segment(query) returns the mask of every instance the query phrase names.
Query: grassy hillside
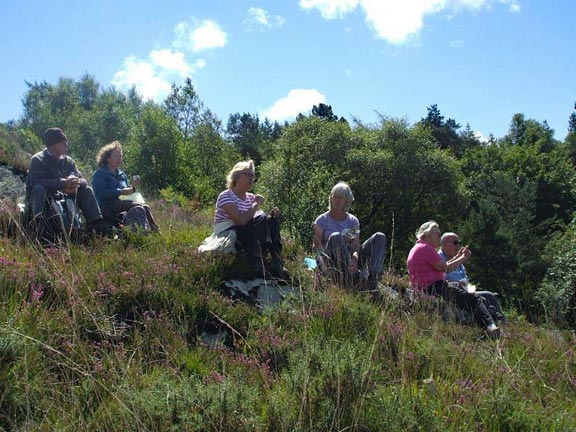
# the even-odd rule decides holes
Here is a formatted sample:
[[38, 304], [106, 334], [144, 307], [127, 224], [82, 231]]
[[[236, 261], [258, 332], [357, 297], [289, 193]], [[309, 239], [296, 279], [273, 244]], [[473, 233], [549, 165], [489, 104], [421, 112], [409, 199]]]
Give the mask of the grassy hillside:
[[[221, 282], [244, 273], [247, 269], [229, 257], [199, 256], [194, 249], [210, 231], [210, 217], [164, 203], [154, 204], [163, 235], [114, 241], [102, 240], [88, 246], [41, 250], [13, 239], [0, 238], [0, 430], [224, 431], [576, 431], [576, 366], [574, 334], [528, 324], [511, 310], [501, 341], [485, 339], [479, 329], [445, 323], [438, 316], [436, 302], [423, 301], [411, 306], [393, 302], [380, 304], [318, 281], [303, 266], [304, 251], [287, 241], [288, 265], [301, 292], [263, 312], [243, 301], [228, 298]], [[209, 347], [202, 334], [219, 331], [226, 335], [221, 345]]]

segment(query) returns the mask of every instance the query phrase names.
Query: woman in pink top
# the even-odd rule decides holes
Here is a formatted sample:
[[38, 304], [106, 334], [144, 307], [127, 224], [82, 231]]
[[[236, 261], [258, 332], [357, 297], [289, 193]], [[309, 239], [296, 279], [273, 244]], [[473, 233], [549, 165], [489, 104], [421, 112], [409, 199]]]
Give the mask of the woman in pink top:
[[227, 175], [227, 189], [219, 194], [216, 204], [216, 211], [214, 221], [216, 234], [229, 229], [235, 229], [237, 236], [236, 249], [246, 255], [253, 269], [256, 276], [263, 277], [264, 265], [263, 254], [269, 251], [271, 256], [270, 262], [267, 269], [273, 277], [287, 279], [287, 273], [284, 267], [281, 253], [282, 249], [278, 216], [280, 211], [275, 207], [267, 215], [260, 207], [264, 201], [264, 196], [250, 192], [255, 182], [255, 169], [253, 160], [238, 162]]
[[412, 286], [416, 292], [424, 293], [442, 298], [448, 302], [454, 304], [460, 308], [469, 310], [473, 314], [476, 321], [481, 327], [485, 328], [492, 334], [497, 335], [498, 329], [486, 306], [485, 301], [480, 295], [468, 293], [464, 288], [447, 284], [445, 280], [445, 273], [456, 268], [467, 260], [471, 254], [467, 247], [462, 247], [453, 258], [446, 262], [442, 258], [437, 251], [440, 245], [441, 233], [439, 226], [435, 221], [430, 221], [423, 224], [416, 233], [417, 241], [408, 255], [407, 264]]

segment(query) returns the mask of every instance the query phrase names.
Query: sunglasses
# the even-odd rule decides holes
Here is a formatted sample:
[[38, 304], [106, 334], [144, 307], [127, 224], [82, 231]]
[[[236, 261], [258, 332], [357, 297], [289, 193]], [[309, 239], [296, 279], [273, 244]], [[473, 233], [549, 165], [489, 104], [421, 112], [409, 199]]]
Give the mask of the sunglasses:
[[449, 242], [455, 245], [459, 245], [461, 244], [460, 240], [454, 240], [452, 241]]

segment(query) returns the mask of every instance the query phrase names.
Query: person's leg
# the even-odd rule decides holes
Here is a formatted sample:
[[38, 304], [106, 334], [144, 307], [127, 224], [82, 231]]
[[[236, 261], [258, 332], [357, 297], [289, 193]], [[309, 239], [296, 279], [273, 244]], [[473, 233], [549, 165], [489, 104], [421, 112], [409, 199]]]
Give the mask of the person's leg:
[[149, 225], [152, 231], [156, 232], [160, 232], [159, 227], [156, 222], [151, 212], [150, 208], [147, 204], [143, 204], [144, 209], [145, 209], [148, 222]]
[[268, 216], [267, 219], [268, 229], [270, 237], [270, 242], [268, 246], [271, 256], [270, 268], [269, 270], [273, 277], [284, 279], [288, 278], [287, 270], [284, 266], [284, 261], [282, 255], [282, 243], [281, 239], [279, 219], [274, 216]]
[[[88, 185], [79, 187], [76, 193], [75, 200], [77, 207], [81, 210], [88, 225], [103, 219], [102, 215], [93, 191], [94, 190]], [[70, 198], [74, 199], [74, 195]]]
[[478, 325], [484, 328], [487, 328], [495, 323], [486, 305], [484, 298], [476, 294], [470, 294], [463, 288], [453, 285], [448, 286], [448, 295], [451, 301], [459, 307], [470, 311], [473, 315]]
[[262, 251], [267, 247], [270, 237], [267, 220], [267, 215], [263, 214], [254, 218], [245, 225], [238, 225], [234, 227], [237, 234], [237, 249], [245, 254], [250, 264], [254, 271], [255, 275], [262, 276], [264, 269]]
[[475, 293], [484, 298], [490, 312], [492, 316], [495, 321], [507, 321], [496, 296], [494, 292], [488, 291], [478, 291]]
[[368, 272], [368, 284], [367, 288], [371, 290], [378, 288], [378, 282], [381, 276], [386, 256], [386, 237], [383, 233], [377, 232], [364, 242], [362, 246], [361, 257], [361, 264], [362, 268], [367, 268]]
[[29, 199], [29, 203], [31, 207], [32, 213], [32, 218], [36, 218], [41, 216], [43, 214], [46, 203], [47, 195], [47, 189], [41, 185], [37, 185], [32, 188]]
[[326, 244], [326, 249], [325, 247], [326, 254], [329, 259], [328, 268], [329, 274], [339, 283], [347, 286], [352, 282], [348, 270], [351, 256], [350, 249], [350, 244], [341, 233], [335, 232], [330, 235]]

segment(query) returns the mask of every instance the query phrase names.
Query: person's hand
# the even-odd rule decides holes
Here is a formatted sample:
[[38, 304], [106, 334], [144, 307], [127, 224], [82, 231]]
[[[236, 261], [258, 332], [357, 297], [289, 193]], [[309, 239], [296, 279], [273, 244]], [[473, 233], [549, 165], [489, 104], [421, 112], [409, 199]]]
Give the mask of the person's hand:
[[358, 258], [354, 255], [353, 255], [350, 260], [348, 270], [351, 274], [357, 271], [358, 267]]
[[274, 207], [269, 211], [269, 215], [273, 217], [277, 217], [280, 216], [281, 213], [279, 208], [278, 207]]
[[128, 187], [130, 188], [123, 188], [121, 192], [121, 195], [129, 195], [133, 193], [134, 192], [132, 187]]
[[467, 258], [465, 259], [469, 259], [472, 253], [470, 249], [469, 250], [468, 246], [466, 246], [463, 248], [464, 252], [463, 252], [465, 257]]
[[76, 193], [77, 190], [80, 185], [79, 178], [77, 177], [71, 176], [67, 178], [66, 178], [64, 182], [64, 192], [67, 194], [72, 194]]
[[262, 205], [264, 201], [264, 197], [261, 195], [257, 194], [256, 196], [255, 194], [255, 198], [254, 200], [258, 205]]

